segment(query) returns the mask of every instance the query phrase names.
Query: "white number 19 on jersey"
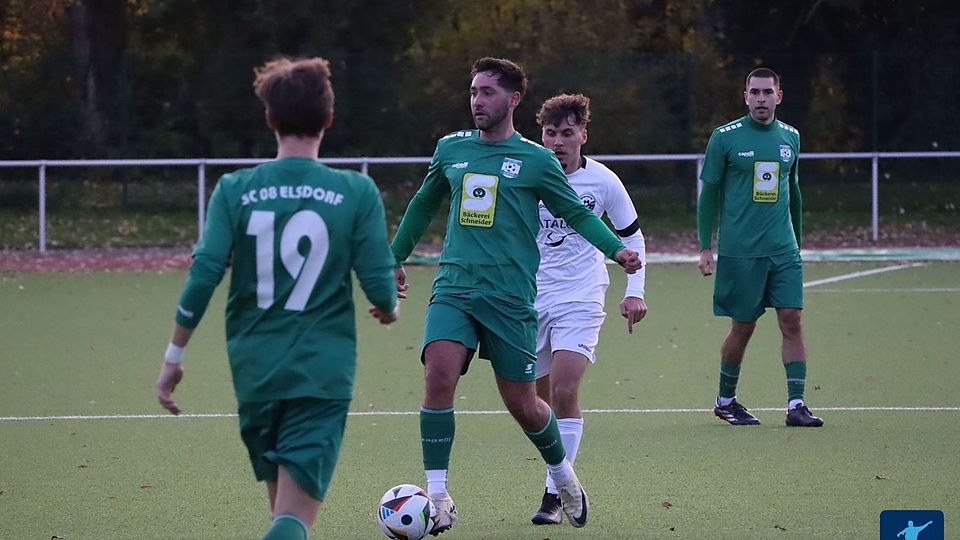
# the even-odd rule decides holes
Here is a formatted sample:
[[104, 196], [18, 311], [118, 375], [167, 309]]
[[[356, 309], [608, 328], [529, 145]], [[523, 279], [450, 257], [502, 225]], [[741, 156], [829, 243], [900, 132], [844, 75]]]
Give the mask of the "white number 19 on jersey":
[[[292, 215], [284, 227], [280, 239], [279, 255], [285, 269], [296, 281], [284, 307], [286, 310], [300, 311], [304, 309], [322, 270], [329, 251], [329, 236], [328, 229], [322, 217], [312, 210], [302, 210]], [[246, 234], [256, 238], [257, 306], [265, 310], [273, 304], [275, 293], [275, 285], [273, 271], [276, 252], [274, 244], [275, 220], [275, 212], [257, 210], [252, 212]], [[302, 237], [310, 241], [310, 249], [306, 257], [299, 253], [298, 245]]]

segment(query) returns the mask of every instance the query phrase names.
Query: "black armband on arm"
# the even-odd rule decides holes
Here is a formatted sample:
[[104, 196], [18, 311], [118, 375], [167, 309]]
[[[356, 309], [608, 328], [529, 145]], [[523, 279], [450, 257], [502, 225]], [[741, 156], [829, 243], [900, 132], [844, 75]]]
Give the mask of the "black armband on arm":
[[632, 235], [637, 232], [640, 228], [639, 219], [635, 219], [634, 222], [629, 225], [623, 229], [616, 230], [617, 235], [624, 238]]

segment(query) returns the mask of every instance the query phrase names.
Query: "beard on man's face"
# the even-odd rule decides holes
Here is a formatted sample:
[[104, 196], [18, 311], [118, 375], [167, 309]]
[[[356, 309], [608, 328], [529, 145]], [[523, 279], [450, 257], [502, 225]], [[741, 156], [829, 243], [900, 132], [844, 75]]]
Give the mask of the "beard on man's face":
[[486, 111], [481, 111], [485, 114], [480, 118], [474, 116], [475, 125], [479, 130], [486, 131], [502, 122], [507, 117], [508, 109], [505, 103], [503, 106], [497, 109]]

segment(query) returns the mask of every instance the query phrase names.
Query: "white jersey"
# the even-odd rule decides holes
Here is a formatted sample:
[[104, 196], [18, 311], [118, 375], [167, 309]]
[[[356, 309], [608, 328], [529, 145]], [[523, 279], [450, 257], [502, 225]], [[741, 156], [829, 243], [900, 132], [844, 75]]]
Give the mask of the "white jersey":
[[[537, 294], [535, 304], [536, 310], [543, 310], [557, 304], [572, 301], [603, 303], [609, 280], [604, 255], [566, 224], [563, 219], [554, 217], [541, 202], [539, 207], [541, 226], [537, 241], [540, 253], [540, 264], [537, 275]], [[585, 157], [585, 166], [568, 175], [569, 182], [586, 206], [599, 217], [606, 213], [616, 230], [621, 231], [630, 227], [637, 219], [637, 212], [623, 184], [617, 175], [601, 163]], [[643, 233], [639, 229], [623, 238], [624, 244], [639, 253], [644, 266], [633, 275], [629, 275], [625, 295], [643, 298], [646, 265]]]

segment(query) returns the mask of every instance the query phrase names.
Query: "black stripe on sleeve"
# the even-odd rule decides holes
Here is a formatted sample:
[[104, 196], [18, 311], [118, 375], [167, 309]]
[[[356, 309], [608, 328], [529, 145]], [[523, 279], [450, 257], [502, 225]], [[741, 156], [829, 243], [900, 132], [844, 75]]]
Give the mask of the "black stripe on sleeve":
[[618, 236], [623, 237], [627, 237], [632, 235], [637, 232], [640, 228], [639, 219], [635, 219], [634, 222], [625, 228], [617, 231]]

